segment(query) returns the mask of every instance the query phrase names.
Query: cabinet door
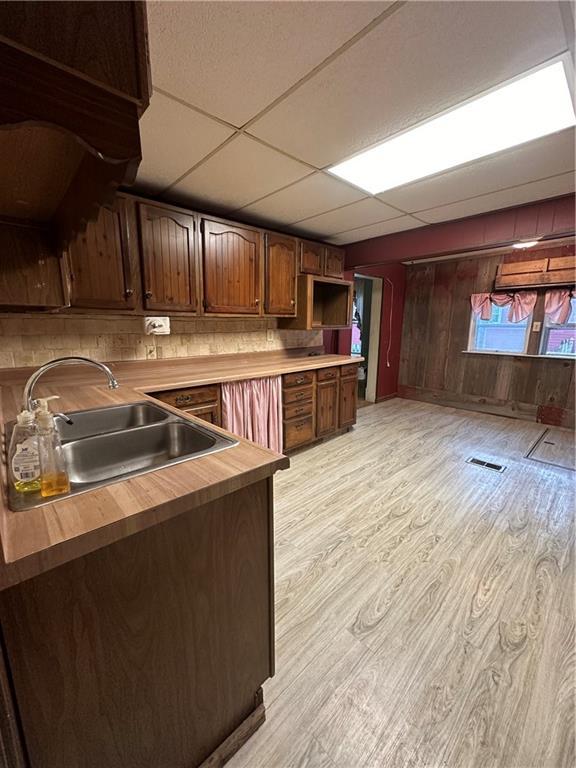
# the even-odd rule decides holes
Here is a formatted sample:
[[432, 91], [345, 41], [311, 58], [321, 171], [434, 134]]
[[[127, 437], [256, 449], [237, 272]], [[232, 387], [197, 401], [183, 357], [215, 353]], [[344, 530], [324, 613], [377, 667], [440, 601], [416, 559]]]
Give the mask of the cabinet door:
[[328, 246], [327, 245], [326, 250], [324, 266], [324, 274], [326, 277], [339, 278], [343, 278], [344, 270], [344, 251], [341, 249]]
[[202, 221], [203, 255], [204, 311], [210, 314], [260, 314], [260, 232], [250, 229], [204, 219]]
[[65, 304], [61, 272], [60, 268], [61, 260], [58, 256], [47, 231], [32, 227], [0, 224], [0, 306], [23, 308], [27, 307], [48, 308], [61, 307]]
[[344, 427], [353, 425], [356, 421], [357, 403], [357, 379], [350, 377], [341, 379], [340, 384], [339, 413], [339, 426]]
[[325, 247], [321, 244], [304, 241], [300, 241], [300, 272], [308, 274], [323, 275], [324, 255]]
[[289, 237], [284, 237], [267, 232], [265, 244], [265, 314], [288, 316], [296, 316], [296, 240]]
[[323, 382], [317, 384], [317, 405], [316, 432], [318, 437], [333, 433], [338, 427], [339, 397], [338, 399], [339, 385], [339, 380], [332, 380]]
[[69, 244], [68, 251], [70, 271], [70, 296], [71, 306], [90, 308], [133, 309], [135, 305], [134, 284], [130, 260], [130, 234], [125, 200], [119, 197], [113, 205], [101, 207], [96, 221], [89, 222], [84, 233], [76, 238]]
[[144, 274], [144, 299], [145, 307], [152, 310], [196, 312], [197, 308], [196, 275], [196, 266], [194, 242], [194, 233], [195, 223], [193, 217], [167, 208], [145, 205], [139, 205], [142, 244], [142, 258]]

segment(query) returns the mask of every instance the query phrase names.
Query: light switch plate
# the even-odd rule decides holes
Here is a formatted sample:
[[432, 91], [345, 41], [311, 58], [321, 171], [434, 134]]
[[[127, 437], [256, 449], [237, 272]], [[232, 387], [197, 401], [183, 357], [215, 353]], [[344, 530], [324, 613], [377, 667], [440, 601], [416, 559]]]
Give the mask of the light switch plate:
[[532, 332], [540, 332], [541, 330], [541, 322], [539, 321], [535, 321], [532, 325]]
[[170, 335], [170, 317], [144, 317], [144, 330], [147, 335]]

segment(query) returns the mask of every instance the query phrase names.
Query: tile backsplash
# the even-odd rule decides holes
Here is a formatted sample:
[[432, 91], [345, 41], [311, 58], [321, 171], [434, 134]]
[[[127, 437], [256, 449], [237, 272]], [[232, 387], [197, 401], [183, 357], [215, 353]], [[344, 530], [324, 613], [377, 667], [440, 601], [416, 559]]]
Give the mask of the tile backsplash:
[[164, 336], [149, 336], [144, 334], [144, 320], [142, 316], [66, 315], [0, 314], [0, 368], [39, 365], [56, 357], [79, 354], [101, 361], [138, 360], [187, 357], [201, 355], [269, 351], [292, 348], [322, 345], [322, 332], [279, 330], [275, 318], [171, 318], [171, 334]]

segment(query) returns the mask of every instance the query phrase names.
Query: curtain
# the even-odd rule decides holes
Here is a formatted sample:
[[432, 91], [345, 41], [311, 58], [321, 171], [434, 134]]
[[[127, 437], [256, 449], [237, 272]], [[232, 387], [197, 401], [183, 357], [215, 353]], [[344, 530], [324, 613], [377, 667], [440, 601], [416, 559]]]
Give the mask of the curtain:
[[471, 303], [474, 313], [482, 319], [488, 321], [491, 317], [491, 304], [501, 307], [510, 305], [507, 318], [509, 322], [517, 323], [529, 317], [533, 310], [537, 299], [537, 291], [518, 291], [511, 293], [483, 293], [471, 295]]
[[545, 300], [545, 313], [549, 318], [551, 323], [560, 325], [566, 323], [570, 315], [571, 309], [571, 299], [576, 292], [566, 288], [559, 288], [546, 291]]
[[280, 376], [233, 382], [229, 382], [221, 384], [223, 427], [231, 432], [282, 454], [282, 389]]

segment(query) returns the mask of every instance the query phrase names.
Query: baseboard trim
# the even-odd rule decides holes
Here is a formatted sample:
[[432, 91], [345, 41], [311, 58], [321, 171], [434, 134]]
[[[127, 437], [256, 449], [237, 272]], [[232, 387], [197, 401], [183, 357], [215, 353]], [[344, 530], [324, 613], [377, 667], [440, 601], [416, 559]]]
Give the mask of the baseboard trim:
[[211, 755], [198, 766], [198, 768], [222, 768], [233, 756], [250, 738], [261, 726], [266, 721], [265, 706], [262, 701], [242, 722], [217, 748]]

